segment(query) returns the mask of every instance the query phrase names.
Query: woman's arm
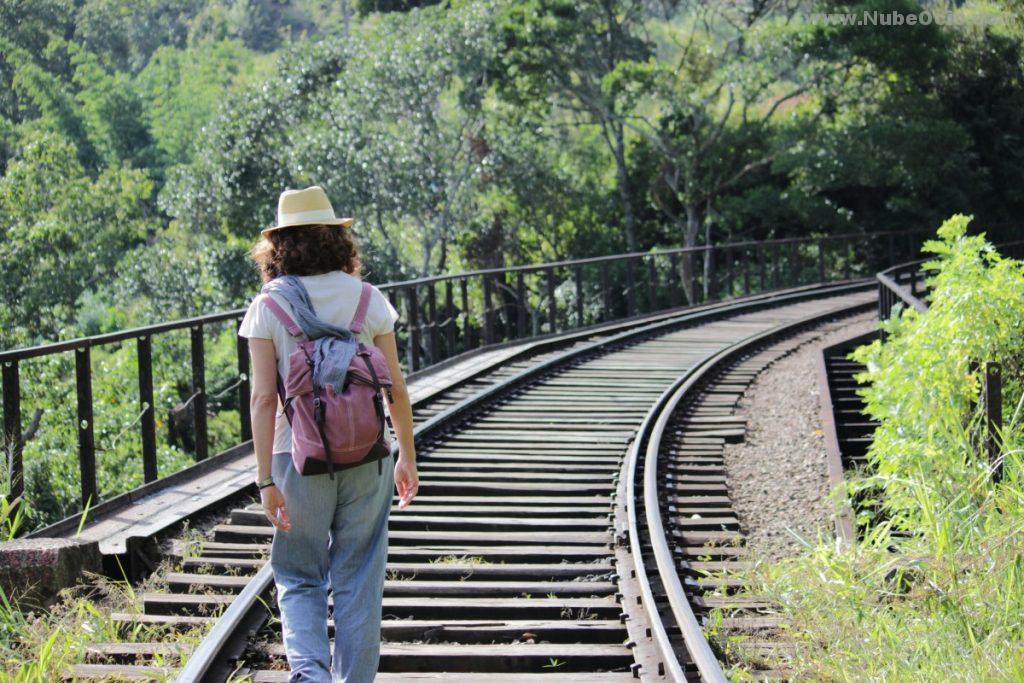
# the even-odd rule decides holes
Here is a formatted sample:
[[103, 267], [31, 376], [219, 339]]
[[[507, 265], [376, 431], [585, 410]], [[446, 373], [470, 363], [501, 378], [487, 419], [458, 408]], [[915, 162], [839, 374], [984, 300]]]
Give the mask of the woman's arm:
[[[273, 340], [261, 338], [249, 338], [249, 345], [251, 360], [251, 389], [250, 408], [253, 442], [257, 465], [257, 482], [272, 476], [272, 455], [278, 399], [276, 391], [277, 364]], [[275, 526], [287, 531], [290, 526], [283, 496], [276, 485], [260, 489], [261, 499], [266, 515]]]
[[416, 454], [414, 440], [414, 429], [411, 404], [407, 387], [399, 363], [394, 332], [374, 337], [374, 344], [384, 353], [392, 379], [391, 398], [388, 408], [399, 445], [399, 456], [395, 466], [395, 481], [400, 499], [398, 505], [400, 509], [406, 507], [418, 493], [418, 475], [416, 465]]

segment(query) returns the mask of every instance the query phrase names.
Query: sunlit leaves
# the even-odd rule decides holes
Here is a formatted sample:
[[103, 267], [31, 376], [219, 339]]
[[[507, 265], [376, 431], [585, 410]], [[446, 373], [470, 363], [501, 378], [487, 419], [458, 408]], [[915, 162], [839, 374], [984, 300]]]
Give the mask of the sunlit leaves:
[[0, 311], [2, 332], [0, 347], [60, 335], [81, 293], [110, 277], [114, 266], [128, 248], [141, 242], [147, 232], [143, 208], [153, 189], [144, 172], [125, 168], [105, 169], [95, 180], [86, 175], [77, 158], [74, 146], [53, 132], [26, 143], [19, 156], [10, 162], [6, 175], [0, 181], [0, 260], [5, 266], [0, 288], [5, 305]]

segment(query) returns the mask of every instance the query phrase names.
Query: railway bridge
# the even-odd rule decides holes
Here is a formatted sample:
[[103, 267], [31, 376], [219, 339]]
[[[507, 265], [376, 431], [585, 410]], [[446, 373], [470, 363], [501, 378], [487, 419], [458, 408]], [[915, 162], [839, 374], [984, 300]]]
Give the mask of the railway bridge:
[[[919, 306], [923, 280], [915, 262], [921, 233], [905, 231], [727, 244], [451, 274], [380, 286], [402, 314], [398, 334], [413, 399], [421, 475], [420, 495], [409, 509], [391, 516], [379, 681], [404, 680], [577, 682], [723, 680], [724, 653], [704, 633], [709, 611], [718, 608], [728, 615], [718, 629], [748, 634], [763, 676], [785, 677], [784, 662], [772, 653], [780, 625], [770, 606], [738, 595], [736, 572], [752, 564], [721, 457], [726, 444], [742, 440], [747, 426], [738, 401], [765, 368], [803, 345], [852, 319], [889, 313], [895, 300]], [[137, 610], [111, 615], [122, 636], [91, 646], [69, 680], [288, 681], [267, 556], [271, 528], [256, 503], [249, 418], [248, 356], [244, 339], [237, 339], [232, 367], [214, 372], [211, 350], [215, 336], [238, 325], [243, 309], [114, 333], [2, 353], [4, 433], [15, 436], [9, 445], [13, 498], [23, 494], [23, 434], [36, 405], [26, 368], [49, 359], [73, 357], [76, 431], [82, 506], [71, 516], [29, 533], [32, 538], [72, 538], [97, 542], [107, 572], [140, 584]], [[94, 426], [106, 407], [92, 394], [98, 355], [134, 345], [138, 370], [127, 399], [140, 406], [136, 429], [144, 481], [129, 491], [105, 491], [98, 476], [104, 454]], [[187, 335], [189, 391], [173, 414], [195, 463], [172, 473], [159, 470], [161, 439], [153, 385], [163, 337]], [[842, 452], [852, 441], [828, 402], [829, 466], [842, 478]], [[218, 449], [209, 423], [223, 409], [237, 412], [235, 444]], [[824, 394], [841, 385], [849, 396], [850, 370], [838, 362], [823, 377]]]

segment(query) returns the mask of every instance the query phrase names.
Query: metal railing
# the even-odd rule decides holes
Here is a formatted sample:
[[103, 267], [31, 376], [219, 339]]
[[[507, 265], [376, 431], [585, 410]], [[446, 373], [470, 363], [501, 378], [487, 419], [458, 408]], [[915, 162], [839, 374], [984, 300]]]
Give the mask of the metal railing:
[[[402, 314], [395, 333], [408, 371], [413, 372], [483, 346], [545, 336], [670, 309], [805, 284], [863, 277], [916, 252], [922, 229], [743, 242], [554, 262], [528, 266], [479, 270], [386, 284], [379, 287]], [[134, 342], [137, 361], [137, 402], [144, 482], [159, 479], [156, 410], [154, 402], [153, 339], [158, 335], [189, 331], [189, 383], [181, 405], [191, 409], [191, 450], [197, 462], [210, 457], [206, 339], [218, 325], [240, 321], [246, 309], [235, 310], [62, 342], [1, 352], [4, 440], [12, 500], [24, 492], [21, 362], [74, 353], [77, 438], [82, 508], [96, 503], [104, 494], [97, 485], [92, 349]], [[238, 337], [235, 344], [235, 373], [226, 392], [235, 393], [229, 404], [237, 405], [239, 442], [251, 439], [249, 361], [246, 340]]]
[[[924, 313], [928, 307], [926, 300], [929, 290], [928, 279], [935, 271], [923, 268], [923, 264], [933, 259], [927, 258], [896, 264], [876, 274], [879, 294], [879, 319], [883, 321], [889, 319], [897, 305], [901, 304], [907, 308], [911, 308]], [[1024, 255], [1024, 240], [999, 243], [995, 245], [1003, 256], [1019, 258]]]
[[380, 287], [403, 313], [405, 337], [399, 343], [409, 370], [414, 371], [480, 346], [565, 331], [607, 321], [775, 289], [873, 274], [879, 267], [916, 252], [921, 229], [732, 243], [554, 262], [536, 265], [481, 270], [417, 279]]
[[[923, 313], [928, 310], [927, 297], [930, 289], [928, 278], [936, 273], [922, 266], [931, 259], [920, 259], [899, 264], [880, 272], [875, 276], [878, 283], [878, 314], [881, 321], [889, 320], [900, 306], [913, 309]], [[1002, 477], [1002, 451], [1001, 436], [1003, 427], [1002, 404], [1002, 365], [996, 361], [984, 361], [983, 368], [981, 394], [979, 398], [985, 413], [982, 444], [991, 465], [993, 480], [1000, 481]], [[995, 244], [1003, 256], [1021, 258], [1024, 254], [1024, 239]], [[983, 365], [976, 360], [971, 360], [972, 373], [976, 371]], [[878, 331], [881, 339], [887, 338], [885, 329]]]

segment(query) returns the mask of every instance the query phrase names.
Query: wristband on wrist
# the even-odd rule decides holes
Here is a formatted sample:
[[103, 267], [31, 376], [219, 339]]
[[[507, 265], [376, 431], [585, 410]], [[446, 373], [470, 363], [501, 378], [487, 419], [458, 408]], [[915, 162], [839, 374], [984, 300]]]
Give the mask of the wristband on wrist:
[[256, 482], [258, 489], [263, 490], [261, 489], [276, 485], [272, 477], [267, 477], [266, 479], [260, 480]]

